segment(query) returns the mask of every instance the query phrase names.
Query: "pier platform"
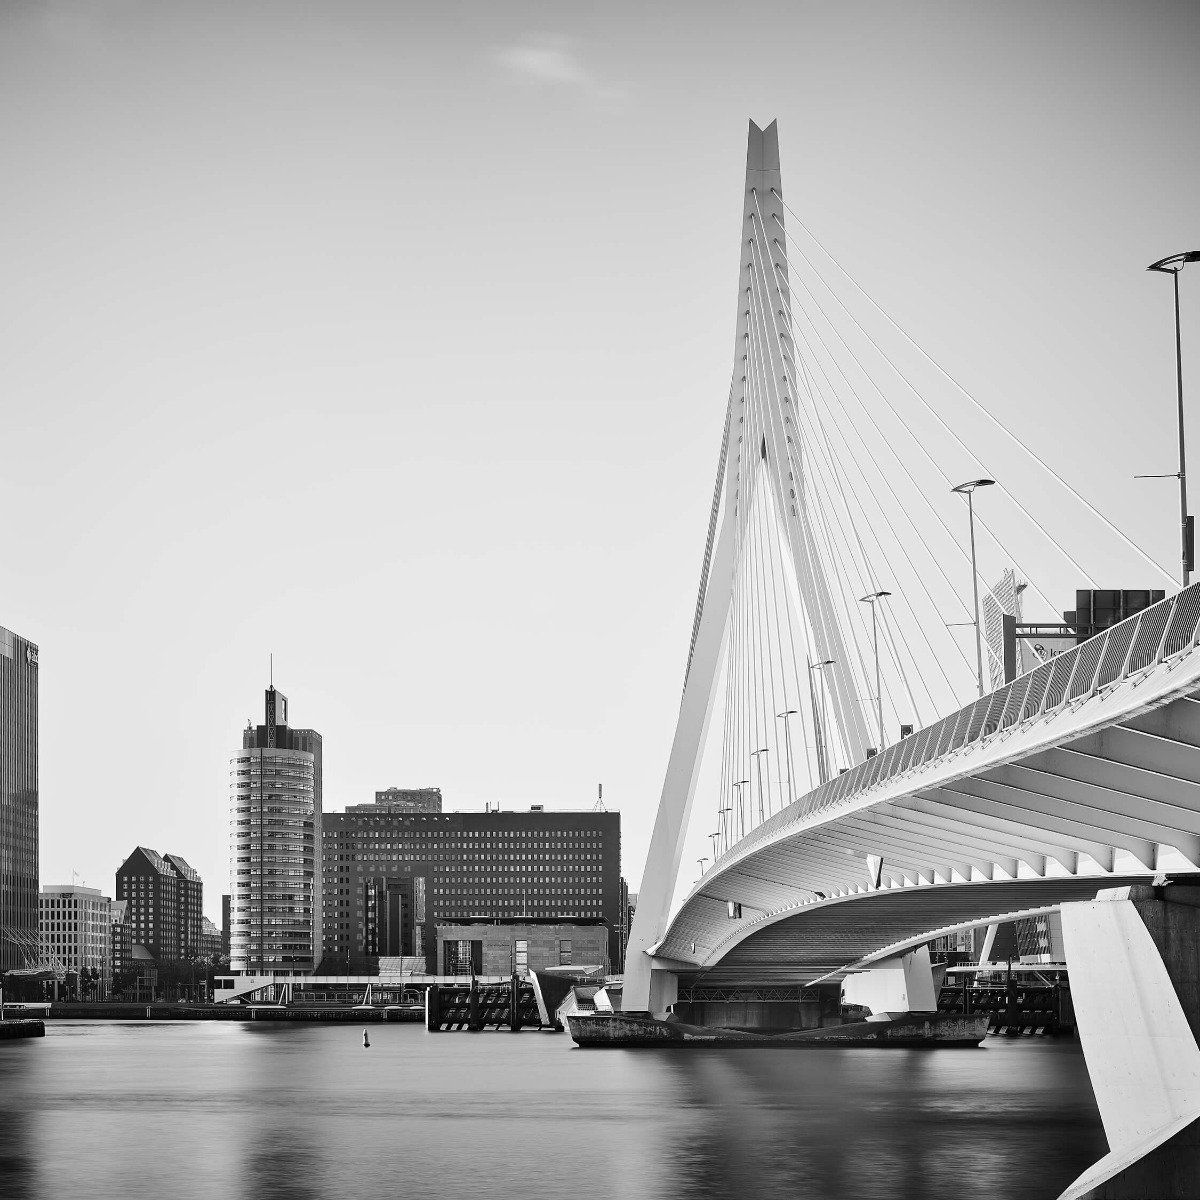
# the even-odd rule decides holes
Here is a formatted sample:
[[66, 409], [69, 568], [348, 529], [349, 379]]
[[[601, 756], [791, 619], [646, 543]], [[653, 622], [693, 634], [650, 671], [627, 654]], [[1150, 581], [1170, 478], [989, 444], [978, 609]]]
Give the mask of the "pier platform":
[[618, 1012], [574, 1013], [566, 1018], [572, 1038], [580, 1047], [733, 1046], [752, 1048], [886, 1047], [895, 1048], [931, 1048], [978, 1047], [988, 1034], [988, 1018], [986, 1014], [966, 1016], [930, 1012], [897, 1014], [889, 1019], [858, 1021], [801, 1031], [762, 1033], [690, 1025], [671, 1019], [659, 1019], [647, 1013]]
[[45, 1026], [43, 1021], [39, 1019], [7, 1019], [0, 1022], [0, 1040], [13, 1040], [17, 1039], [41, 1037], [45, 1036]]

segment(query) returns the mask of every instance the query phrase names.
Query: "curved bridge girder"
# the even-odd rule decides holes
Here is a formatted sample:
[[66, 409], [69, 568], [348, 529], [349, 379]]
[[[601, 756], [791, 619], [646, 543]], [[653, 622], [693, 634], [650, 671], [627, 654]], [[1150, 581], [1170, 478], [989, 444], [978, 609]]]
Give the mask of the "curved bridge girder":
[[[802, 911], [827, 911], [831, 901], [875, 895], [870, 863], [881, 858], [879, 889], [884, 896], [936, 891], [965, 905], [919, 931], [971, 924], [1029, 907], [1016, 901], [1022, 886], [1037, 881], [1061, 899], [1091, 895], [1136, 871], [1200, 865], [1200, 701], [1193, 694], [1200, 683], [1200, 655], [1186, 651], [1172, 663], [1162, 663], [1030, 723], [1005, 729], [877, 782], [830, 805], [815, 792], [778, 813], [723, 855], [693, 888], [654, 953], [730, 979], [738, 964], [737, 947]], [[876, 944], [863, 948], [857, 959], [898, 940], [879, 930]], [[984, 898], [996, 889], [1011, 890], [1011, 903]], [[729, 917], [728, 902], [741, 904], [741, 919]], [[1115, 876], [1125, 854], [1125, 876]]]

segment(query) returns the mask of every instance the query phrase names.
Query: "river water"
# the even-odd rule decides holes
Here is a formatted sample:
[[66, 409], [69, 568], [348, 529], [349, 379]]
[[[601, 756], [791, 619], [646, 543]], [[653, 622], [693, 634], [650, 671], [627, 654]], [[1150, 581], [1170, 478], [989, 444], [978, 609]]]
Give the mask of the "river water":
[[0, 1043], [0, 1197], [4, 1200], [209, 1200], [509, 1197], [662, 1200], [884, 1200], [1049, 1200], [1107, 1150], [1080, 1049], [1072, 1042], [990, 1039], [979, 1050], [579, 1050], [563, 1035], [500, 1032], [427, 1034], [420, 1025], [372, 1025], [370, 1049], [363, 1049], [361, 1026], [336, 1024], [48, 1022], [46, 1039]]

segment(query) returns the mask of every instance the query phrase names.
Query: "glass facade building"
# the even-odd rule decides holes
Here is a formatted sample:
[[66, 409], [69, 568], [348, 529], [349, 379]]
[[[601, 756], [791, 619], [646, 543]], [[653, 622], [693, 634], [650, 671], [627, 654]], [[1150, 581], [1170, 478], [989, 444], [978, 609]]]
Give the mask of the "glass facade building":
[[38, 646], [0, 626], [0, 971], [36, 966], [39, 959], [39, 826], [38, 739]]
[[266, 690], [265, 723], [245, 729], [242, 750], [231, 759], [231, 885], [230, 940], [231, 968], [234, 972], [258, 975], [311, 972], [319, 961], [322, 901], [320, 877], [322, 830], [322, 743], [320, 734], [308, 729], [291, 729], [287, 722], [287, 699], [272, 686]]

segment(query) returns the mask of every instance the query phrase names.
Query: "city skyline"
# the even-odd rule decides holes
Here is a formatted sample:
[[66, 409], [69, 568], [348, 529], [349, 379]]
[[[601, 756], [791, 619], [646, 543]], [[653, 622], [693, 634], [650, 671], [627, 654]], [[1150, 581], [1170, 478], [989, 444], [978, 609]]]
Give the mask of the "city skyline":
[[[953, 374], [1025, 430], [1073, 482], [1102, 466], [1087, 492], [1161, 563], [1175, 563], [1170, 486], [1128, 478], [1173, 467], [1170, 299], [1146, 264], [1193, 242], [1196, 13], [1167, 5], [962, 12], [933, 7], [714, 11], [682, 41], [664, 18], [617, 5], [618, 42], [597, 19], [564, 12], [550, 31], [534, 8], [474, 15], [469, 36], [440, 16], [390, 24], [369, 4], [328, 13], [281, 28], [262, 14], [229, 12], [207, 42], [199, 6], [180, 5], [148, 22], [142, 5], [63, 5], [5, 13], [3, 143], [17, 168], [6, 245], [12, 429], [24, 451], [0, 479], [0, 503], [26, 515], [7, 552], [21, 565], [0, 620], [42, 646], [42, 878], [80, 877], [104, 890], [129, 841], [179, 847], [214, 886], [224, 876], [226, 753], [275, 652], [278, 678], [328, 740], [327, 807], [337, 811], [389, 784], [442, 786], [449, 807], [591, 806], [598, 781], [623, 817], [629, 878], [637, 885], [678, 698], [726, 378], [741, 144], [746, 117], [780, 120], [789, 201], [850, 270]], [[1075, 514], [1048, 508], [1113, 586], [1158, 586], [1121, 548], [1095, 544]], [[1184, 279], [1184, 362], [1194, 361], [1200, 293]], [[1068, 608], [1077, 580], [1038, 550], [1033, 561]], [[135, 781], [109, 785], [135, 737], [144, 769]], [[737, 35], [756, 22], [779, 35], [750, 50]], [[1010, 464], [1010, 486], [1038, 485]], [[371, 39], [346, 14], [370, 17]]]

